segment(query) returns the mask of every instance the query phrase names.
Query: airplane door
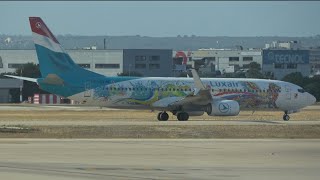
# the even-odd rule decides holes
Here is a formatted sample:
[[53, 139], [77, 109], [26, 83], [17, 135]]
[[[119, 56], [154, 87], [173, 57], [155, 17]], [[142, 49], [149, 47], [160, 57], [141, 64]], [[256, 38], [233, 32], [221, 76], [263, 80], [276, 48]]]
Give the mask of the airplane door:
[[289, 86], [285, 86], [285, 90], [286, 98], [287, 100], [291, 100], [291, 90]]
[[91, 97], [91, 84], [88, 80], [86, 83], [85, 81], [85, 88], [84, 97]]

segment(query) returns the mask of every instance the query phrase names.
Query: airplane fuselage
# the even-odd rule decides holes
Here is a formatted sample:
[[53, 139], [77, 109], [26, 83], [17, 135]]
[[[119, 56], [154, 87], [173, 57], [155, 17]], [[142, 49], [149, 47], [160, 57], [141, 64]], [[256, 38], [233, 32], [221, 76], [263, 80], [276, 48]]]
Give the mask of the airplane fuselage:
[[[193, 94], [196, 89], [192, 78], [163, 78], [159, 77], [137, 78], [131, 78], [118, 82], [112, 82], [118, 78], [116, 77], [106, 77], [102, 79], [98, 79], [86, 80], [84, 83], [84, 91], [71, 96], [68, 98], [76, 100], [84, 104], [91, 105], [97, 105], [106, 107], [123, 108], [156, 109], [153, 105], [155, 102], [165, 98], [184, 97]], [[277, 109], [283, 111], [295, 111], [309, 104], [308, 97], [308, 93], [298, 91], [301, 87], [290, 83], [274, 80], [250, 79], [238, 79], [216, 78], [202, 78], [201, 80], [206, 87], [210, 89], [211, 95], [215, 98], [219, 98], [238, 101], [241, 109]]]

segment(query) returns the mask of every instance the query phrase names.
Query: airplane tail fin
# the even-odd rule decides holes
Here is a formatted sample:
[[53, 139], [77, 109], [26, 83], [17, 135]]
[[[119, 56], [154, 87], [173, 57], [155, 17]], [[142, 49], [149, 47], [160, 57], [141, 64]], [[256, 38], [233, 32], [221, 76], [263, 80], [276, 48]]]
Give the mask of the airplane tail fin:
[[102, 75], [93, 72], [82, 68], [76, 64], [74, 62], [67, 52], [63, 49], [61, 45], [40, 17], [29, 17], [29, 20], [33, 36], [33, 38], [38, 58], [40, 67], [40, 71], [43, 78], [46, 78], [49, 74], [50, 76], [54, 75], [66, 81], [71, 81], [75, 79], [84, 78], [101, 77]]

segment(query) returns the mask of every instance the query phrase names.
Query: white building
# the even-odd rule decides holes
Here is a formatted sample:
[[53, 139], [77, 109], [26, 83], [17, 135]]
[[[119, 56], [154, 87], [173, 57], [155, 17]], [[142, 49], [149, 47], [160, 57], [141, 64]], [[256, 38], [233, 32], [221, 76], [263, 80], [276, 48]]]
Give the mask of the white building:
[[[192, 67], [198, 66], [195, 64], [200, 64], [199, 70], [205, 73], [209, 73], [214, 72], [218, 70], [223, 73], [229, 73], [237, 71], [241, 69], [247, 69], [249, 64], [252, 62], [256, 62], [261, 65], [262, 63], [262, 50], [258, 49], [246, 50], [219, 49], [218, 49], [202, 49], [195, 51], [181, 51], [187, 54], [184, 56], [187, 57], [187, 66], [194, 66]], [[174, 57], [177, 57], [177, 55], [173, 54]], [[178, 53], [177, 51], [172, 53]]]
[[[172, 76], [172, 49], [117, 49], [115, 50], [68, 50], [68, 53], [71, 57], [78, 65], [82, 67], [101, 74], [108, 76], [115, 76], [119, 73], [128, 72], [137, 72], [145, 76], [160, 76], [158, 77]], [[16, 69], [24, 64], [31, 62], [37, 64], [38, 64], [37, 56], [35, 50], [0, 50], [0, 73], [15, 72]]]
[[297, 41], [291, 41], [285, 42], [277, 41], [273, 41], [273, 42], [269, 44], [265, 44], [265, 49], [284, 49], [293, 50], [297, 50], [301, 49], [301, 43], [300, 43]]

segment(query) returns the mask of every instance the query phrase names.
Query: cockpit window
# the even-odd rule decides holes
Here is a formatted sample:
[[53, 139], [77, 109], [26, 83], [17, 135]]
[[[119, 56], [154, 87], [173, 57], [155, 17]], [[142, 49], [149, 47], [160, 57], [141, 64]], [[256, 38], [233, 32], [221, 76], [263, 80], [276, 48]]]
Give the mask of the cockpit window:
[[303, 93], [306, 91], [303, 89], [298, 89], [298, 92]]

